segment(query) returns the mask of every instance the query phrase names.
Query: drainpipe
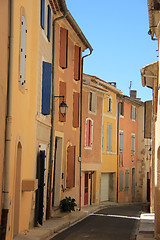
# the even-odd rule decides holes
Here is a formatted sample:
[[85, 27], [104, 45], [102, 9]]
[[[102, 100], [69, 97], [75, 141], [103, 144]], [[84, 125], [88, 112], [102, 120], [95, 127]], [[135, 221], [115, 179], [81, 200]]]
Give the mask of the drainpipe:
[[49, 193], [48, 204], [47, 217], [48, 219], [51, 215], [51, 197], [50, 195], [52, 191], [51, 190], [51, 186], [52, 186], [51, 182], [52, 176], [53, 156], [53, 152], [54, 136], [54, 124], [55, 106], [54, 98], [55, 94], [55, 50], [56, 30], [56, 22], [65, 18], [68, 14], [68, 10], [65, 10], [63, 15], [53, 20], [53, 36], [52, 45], [53, 43], [52, 50], [52, 87], [51, 104], [51, 129], [50, 146], [50, 154], [49, 167], [48, 184], [49, 188], [48, 195]]
[[83, 96], [82, 92], [83, 88], [83, 66], [84, 58], [85, 58], [91, 55], [93, 50], [91, 47], [89, 47], [90, 53], [85, 55], [82, 57], [81, 66], [81, 80], [80, 95], [80, 131], [79, 146], [79, 212], [81, 209], [81, 164], [82, 148], [82, 100]]
[[120, 108], [120, 101], [118, 104], [118, 111], [117, 126], [117, 203], [118, 201], [118, 187], [119, 181], [118, 181], [119, 167], [118, 168], [119, 164], [119, 122]]
[[13, 73], [13, 52], [14, 32], [14, 0], [10, 0], [10, 27], [9, 46], [9, 52], [8, 71], [8, 76], [7, 95], [7, 106], [6, 123], [5, 142], [5, 153], [4, 160], [5, 158], [4, 165], [4, 192], [3, 190], [4, 195], [1, 224], [2, 226], [1, 239], [4, 240], [6, 235], [9, 216], [10, 203], [9, 190], [9, 184], [10, 164], [10, 160], [11, 152], [10, 154], [11, 148], [11, 139], [12, 133], [11, 135], [12, 118], [11, 113], [12, 115], [12, 93]]

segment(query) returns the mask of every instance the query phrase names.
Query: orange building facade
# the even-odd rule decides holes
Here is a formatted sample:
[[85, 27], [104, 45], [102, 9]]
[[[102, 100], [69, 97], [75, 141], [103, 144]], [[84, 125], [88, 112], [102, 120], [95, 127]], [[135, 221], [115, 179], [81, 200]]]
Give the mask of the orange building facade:
[[118, 177], [118, 202], [132, 202], [136, 201], [137, 197], [137, 177], [138, 179], [137, 172], [137, 164], [138, 142], [138, 107], [141, 106], [141, 101], [133, 99], [123, 95], [118, 95], [117, 104], [117, 141], [118, 145], [117, 152]]

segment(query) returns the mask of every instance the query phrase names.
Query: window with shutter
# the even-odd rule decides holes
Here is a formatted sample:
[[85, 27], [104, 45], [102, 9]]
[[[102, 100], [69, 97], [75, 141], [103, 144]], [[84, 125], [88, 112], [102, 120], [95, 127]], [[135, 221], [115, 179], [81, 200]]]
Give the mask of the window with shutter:
[[131, 118], [132, 120], [136, 120], [136, 107], [135, 106], [131, 106]]
[[108, 107], [108, 111], [111, 112], [112, 112], [112, 97], [109, 97]]
[[50, 105], [51, 89], [51, 74], [52, 64], [47, 62], [44, 62], [43, 60], [42, 71], [42, 114], [45, 115], [49, 115], [50, 113]]
[[81, 61], [81, 48], [75, 45], [75, 49], [74, 60], [74, 79], [78, 81], [79, 79], [80, 81], [80, 69], [81, 63], [80, 65]]
[[120, 131], [119, 136], [120, 144], [119, 142], [120, 146], [119, 144], [120, 150], [119, 148], [120, 153], [122, 153], [124, 148], [124, 135], [123, 131]]
[[86, 122], [86, 137], [85, 135], [86, 139], [86, 142], [85, 140], [86, 144], [85, 143], [86, 147], [91, 147], [93, 143], [92, 144], [93, 138], [93, 120], [89, 119], [87, 119]]
[[96, 111], [96, 93], [94, 92], [89, 92], [89, 111], [95, 113]]
[[24, 16], [22, 14], [21, 23], [21, 42], [20, 57], [20, 79], [19, 81], [22, 86], [24, 86], [25, 82], [25, 68], [26, 52], [26, 21]]
[[129, 170], [127, 169], [125, 169], [125, 191], [128, 191], [129, 189]]
[[108, 151], [112, 151], [112, 125], [109, 124], [108, 127], [108, 140], [107, 147]]
[[131, 134], [131, 155], [135, 155], [135, 134]]
[[[64, 82], [60, 81], [59, 88], [59, 92], [60, 96], [64, 96], [64, 100], [66, 103], [66, 82]], [[62, 116], [61, 112], [60, 114], [60, 109], [59, 112], [59, 121], [62, 122], [66, 122], [66, 115]], [[59, 106], [60, 104], [63, 100], [63, 98], [59, 98]]]
[[45, 24], [45, 0], [41, 0], [41, 26], [44, 30]]
[[120, 102], [120, 115], [123, 116], [124, 116], [124, 102]]
[[68, 30], [65, 30], [67, 29], [61, 27], [60, 30], [60, 67], [64, 69], [67, 68], [67, 64], [68, 52]]
[[50, 38], [51, 26], [51, 9], [49, 5], [48, 6], [48, 13], [47, 26], [47, 37], [50, 42]]
[[66, 187], [69, 188], [74, 187], [75, 185], [75, 151], [76, 147], [74, 146], [69, 146], [67, 149], [67, 172]]
[[79, 93], [75, 92], [73, 94], [73, 127], [75, 128], [79, 127]]
[[119, 191], [123, 191], [123, 171], [120, 171], [119, 174]]

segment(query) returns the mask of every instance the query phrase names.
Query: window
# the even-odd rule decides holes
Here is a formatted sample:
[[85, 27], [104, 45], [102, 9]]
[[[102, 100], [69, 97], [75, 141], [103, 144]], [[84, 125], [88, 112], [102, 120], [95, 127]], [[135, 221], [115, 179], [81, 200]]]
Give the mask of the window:
[[66, 187], [69, 188], [74, 187], [75, 185], [75, 153], [76, 147], [74, 146], [69, 146], [67, 149], [67, 172]]
[[41, 26], [44, 30], [45, 24], [45, 0], [41, 0]]
[[132, 120], [136, 120], [136, 107], [135, 106], [131, 106], [131, 118]]
[[[59, 96], [64, 96], [64, 100], [66, 103], [66, 83], [61, 81], [60, 80], [59, 91]], [[66, 122], [66, 115], [62, 116], [61, 112], [60, 114], [60, 109], [59, 112], [59, 121], [62, 122]], [[60, 104], [63, 100], [63, 98], [59, 98], [59, 106]]]
[[86, 122], [86, 137], [85, 146], [87, 147], [91, 147], [93, 143], [92, 144], [93, 138], [93, 121], [91, 119], [87, 119]]
[[135, 155], [135, 134], [131, 134], [131, 155]]
[[73, 126], [74, 128], [79, 127], [79, 93], [75, 92], [73, 94]]
[[64, 69], [67, 68], [67, 64], [68, 52], [68, 30], [65, 30], [67, 29], [61, 27], [60, 30], [60, 67]]
[[124, 102], [120, 102], [120, 115], [123, 116], [124, 116]]
[[123, 191], [123, 171], [120, 171], [119, 174], [119, 191]]
[[22, 86], [24, 86], [25, 82], [25, 68], [26, 52], [26, 21], [24, 16], [22, 14], [21, 23], [21, 42], [20, 57], [20, 79], [19, 81]]
[[125, 169], [125, 191], [128, 191], [129, 189], [129, 170], [127, 169]]
[[90, 92], [89, 95], [89, 111], [95, 113], [96, 111], [96, 93], [92, 92]]
[[80, 74], [81, 70], [80, 72], [81, 60], [81, 48], [75, 45], [75, 49], [74, 60], [74, 79], [76, 80], [80, 80]]
[[112, 151], [112, 125], [109, 124], [108, 127], [108, 135], [107, 133], [108, 138], [107, 145], [107, 149], [108, 151]]
[[112, 112], [112, 97], [109, 97], [108, 108], [108, 112]]
[[51, 74], [52, 64], [47, 62], [43, 62], [42, 65], [43, 63], [42, 70], [42, 114], [45, 115], [49, 115], [50, 113], [50, 104], [51, 88]]
[[124, 148], [124, 135], [123, 131], [120, 131], [119, 136], [119, 142], [120, 140], [119, 144], [120, 150], [119, 148], [120, 153], [122, 153]]
[[48, 6], [48, 13], [47, 26], [47, 36], [49, 42], [50, 40], [51, 26], [51, 9], [49, 5]]

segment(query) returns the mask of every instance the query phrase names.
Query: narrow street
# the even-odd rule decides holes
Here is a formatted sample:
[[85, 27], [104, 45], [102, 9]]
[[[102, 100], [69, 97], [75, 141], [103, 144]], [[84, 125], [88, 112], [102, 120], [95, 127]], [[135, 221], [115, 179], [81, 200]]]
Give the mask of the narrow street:
[[88, 217], [67, 229], [53, 237], [51, 240], [80, 240], [84, 239], [91, 240], [97, 239], [95, 240], [124, 240], [135, 239], [134, 236], [135, 236], [141, 210], [141, 204], [134, 204], [130, 205], [120, 206], [116, 206], [109, 208], [105, 208], [95, 213], [88, 216]]

